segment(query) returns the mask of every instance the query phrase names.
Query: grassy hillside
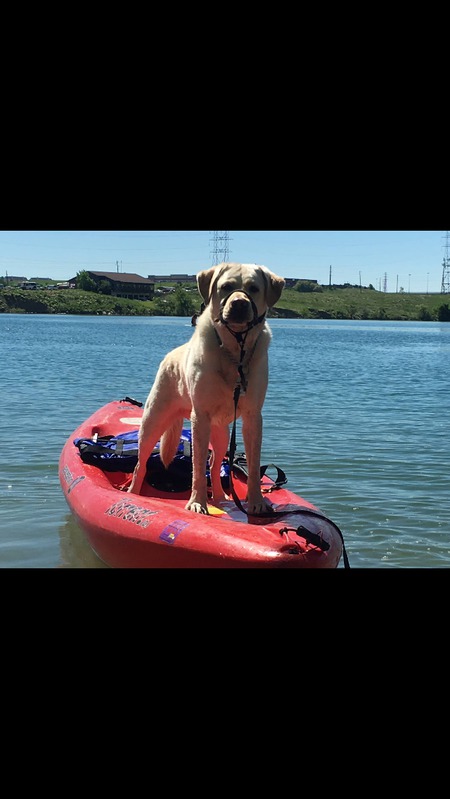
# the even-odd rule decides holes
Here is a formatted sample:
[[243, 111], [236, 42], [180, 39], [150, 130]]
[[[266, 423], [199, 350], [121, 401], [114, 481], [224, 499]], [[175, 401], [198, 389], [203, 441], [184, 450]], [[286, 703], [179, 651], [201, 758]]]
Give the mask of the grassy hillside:
[[[285, 288], [277, 305], [269, 314], [273, 317], [326, 318], [340, 319], [437, 320], [440, 306], [450, 306], [450, 295], [436, 294], [385, 293], [370, 289], [322, 287], [323, 291], [301, 292]], [[201, 297], [196, 291], [192, 292], [192, 285], [189, 292], [180, 289], [164, 298], [159, 297], [151, 301], [129, 300], [75, 289], [61, 290], [38, 289], [34, 291], [8, 287], [0, 289], [0, 313], [78, 314], [97, 315], [157, 315], [188, 316], [200, 309]]]
[[7, 287], [0, 290], [0, 313], [70, 314], [99, 315], [147, 315], [151, 314], [150, 303], [113, 297], [75, 289], [57, 290], [49, 290], [39, 289], [34, 291]]
[[333, 288], [323, 287], [322, 292], [298, 292], [292, 289], [285, 289], [279, 302], [275, 308], [275, 312], [285, 309], [307, 318], [414, 320], [437, 320], [439, 307], [446, 302], [450, 302], [450, 295], [434, 294], [387, 293], [363, 288]]

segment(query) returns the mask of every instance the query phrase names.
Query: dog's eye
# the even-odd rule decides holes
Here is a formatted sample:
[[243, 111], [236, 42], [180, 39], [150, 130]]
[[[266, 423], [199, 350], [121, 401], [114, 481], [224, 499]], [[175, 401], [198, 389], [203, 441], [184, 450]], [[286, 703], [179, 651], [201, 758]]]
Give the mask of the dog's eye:
[[256, 285], [256, 284], [249, 286], [249, 293], [255, 294], [259, 292], [259, 286]]
[[223, 291], [227, 293], [232, 292], [234, 289], [234, 287], [232, 283], [231, 282], [227, 282], [221, 285], [221, 291]]

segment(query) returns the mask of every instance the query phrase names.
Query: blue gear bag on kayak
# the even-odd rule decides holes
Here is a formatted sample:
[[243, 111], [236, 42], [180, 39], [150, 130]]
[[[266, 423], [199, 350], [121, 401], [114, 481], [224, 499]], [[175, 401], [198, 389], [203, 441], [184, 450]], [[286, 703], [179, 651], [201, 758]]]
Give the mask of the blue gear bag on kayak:
[[[74, 445], [78, 447], [81, 459], [86, 463], [97, 466], [105, 471], [120, 471], [126, 473], [132, 473], [138, 461], [138, 439], [139, 429], [112, 436], [95, 436], [91, 439], [81, 438], [74, 439]], [[147, 481], [156, 488], [168, 491], [182, 491], [190, 489], [192, 481], [191, 430], [187, 428], [183, 428], [177, 452], [173, 460], [167, 469], [163, 465], [159, 453], [159, 441], [156, 445], [147, 462]]]

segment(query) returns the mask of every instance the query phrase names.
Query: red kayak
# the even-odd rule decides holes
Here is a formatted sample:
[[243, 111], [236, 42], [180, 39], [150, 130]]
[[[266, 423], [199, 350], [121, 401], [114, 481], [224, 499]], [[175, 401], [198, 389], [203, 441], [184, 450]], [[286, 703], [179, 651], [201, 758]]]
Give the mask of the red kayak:
[[143, 408], [128, 398], [108, 403], [96, 411], [69, 436], [62, 450], [59, 465], [59, 478], [67, 502], [94, 551], [103, 562], [112, 567], [139, 568], [256, 568], [336, 568], [345, 549], [342, 535], [338, 527], [311, 503], [282, 487], [276, 487], [275, 481], [265, 474], [261, 479], [262, 487], [270, 499], [274, 512], [273, 517], [248, 517], [245, 512], [246, 478], [242, 473], [233, 471], [233, 485], [235, 493], [242, 503], [240, 509], [231, 498], [220, 505], [208, 504], [209, 516], [184, 510], [191, 491], [172, 492], [164, 491], [145, 482], [142, 495], [129, 494], [126, 489], [132, 474], [118, 471], [108, 471], [83, 461], [74, 440], [118, 435], [139, 427]]

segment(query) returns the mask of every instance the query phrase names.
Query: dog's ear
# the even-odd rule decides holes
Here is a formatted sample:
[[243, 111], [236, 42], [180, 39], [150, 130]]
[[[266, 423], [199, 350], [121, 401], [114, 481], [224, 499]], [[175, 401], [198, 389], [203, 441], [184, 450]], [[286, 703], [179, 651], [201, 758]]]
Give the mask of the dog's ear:
[[198, 290], [204, 301], [206, 305], [210, 298], [210, 292], [211, 284], [213, 279], [218, 273], [218, 271], [222, 264], [211, 267], [210, 269], [201, 271], [196, 276]]
[[285, 285], [285, 280], [278, 276], [273, 273], [265, 267], [264, 268], [265, 275], [268, 279], [267, 296], [267, 303], [268, 307], [274, 306], [279, 299], [281, 295], [283, 289]]

